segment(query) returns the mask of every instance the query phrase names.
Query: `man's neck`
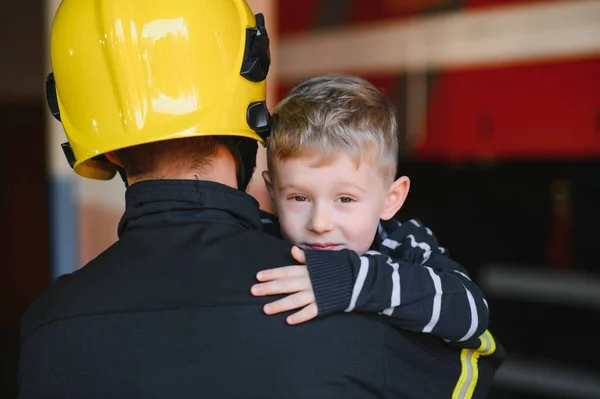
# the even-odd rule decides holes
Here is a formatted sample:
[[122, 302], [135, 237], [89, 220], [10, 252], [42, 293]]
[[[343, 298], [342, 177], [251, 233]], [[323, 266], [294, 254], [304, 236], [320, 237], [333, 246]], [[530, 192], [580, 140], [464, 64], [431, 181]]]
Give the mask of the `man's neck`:
[[236, 163], [232, 155], [227, 149], [220, 147], [217, 155], [206, 165], [200, 168], [183, 168], [172, 165], [164, 165], [158, 168], [156, 172], [146, 178], [138, 179], [128, 179], [129, 185], [145, 180], [156, 180], [160, 179], [181, 180], [205, 180], [220, 183], [234, 188], [238, 188], [236, 174]]

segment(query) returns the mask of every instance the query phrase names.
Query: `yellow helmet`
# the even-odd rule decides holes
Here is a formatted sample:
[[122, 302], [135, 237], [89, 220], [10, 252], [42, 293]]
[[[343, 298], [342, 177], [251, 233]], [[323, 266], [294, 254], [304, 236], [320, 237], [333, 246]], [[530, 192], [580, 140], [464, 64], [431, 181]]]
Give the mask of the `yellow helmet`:
[[270, 65], [269, 40], [261, 13], [253, 16], [245, 0], [63, 0], [56, 14], [51, 33], [51, 58], [52, 72], [46, 82], [48, 105], [53, 115], [62, 122], [68, 142], [62, 146], [74, 171], [81, 176], [104, 180], [112, 179], [117, 169], [102, 155], [119, 149], [157, 141], [194, 136], [214, 135], [247, 137], [263, 143], [270, 131], [270, 119], [266, 104], [265, 80]]

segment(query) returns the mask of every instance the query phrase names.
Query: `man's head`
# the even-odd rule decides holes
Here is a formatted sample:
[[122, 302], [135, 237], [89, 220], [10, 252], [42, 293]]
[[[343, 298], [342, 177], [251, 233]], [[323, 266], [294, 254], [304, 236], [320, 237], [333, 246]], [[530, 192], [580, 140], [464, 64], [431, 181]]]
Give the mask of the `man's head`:
[[389, 100], [365, 79], [343, 75], [329, 75], [308, 80], [296, 87], [278, 104], [273, 113], [274, 129], [268, 145], [269, 172], [265, 176], [285, 237], [299, 246], [327, 249], [349, 248], [362, 254], [368, 249], [374, 237], [379, 220], [392, 218], [402, 205], [409, 190], [409, 179], [403, 176], [395, 181], [398, 158], [398, 144], [396, 110]]
[[47, 80], [47, 95], [51, 111], [63, 124], [69, 142], [63, 148], [75, 172], [83, 176], [98, 179], [111, 179], [117, 168], [107, 158], [126, 165], [125, 169], [139, 170], [144, 177], [162, 173], [151, 168], [175, 158], [182, 165], [199, 164], [205, 166], [211, 159], [203, 159], [200, 155], [219, 156], [221, 149], [232, 154], [241, 170], [237, 170], [238, 180], [245, 184], [252, 171], [257, 142], [264, 142], [269, 130], [269, 117], [265, 101], [265, 80], [269, 67], [269, 41], [261, 14], [253, 16], [244, 0], [132, 0], [120, 2], [104, 0], [63, 0], [54, 19], [51, 35], [51, 61], [53, 72]]

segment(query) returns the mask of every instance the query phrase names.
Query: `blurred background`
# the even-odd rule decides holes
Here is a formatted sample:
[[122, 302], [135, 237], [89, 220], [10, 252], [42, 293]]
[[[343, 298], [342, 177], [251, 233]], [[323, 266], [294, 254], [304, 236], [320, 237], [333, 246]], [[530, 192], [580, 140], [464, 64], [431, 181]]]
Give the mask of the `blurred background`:
[[[491, 330], [507, 349], [510, 360], [499, 370], [490, 398], [600, 398], [600, 328], [597, 322], [600, 311], [600, 1], [553, 0], [248, 0], [254, 12], [264, 12], [272, 42], [273, 67], [269, 77], [269, 103], [272, 108], [292, 86], [309, 77], [336, 71], [364, 76], [387, 94], [398, 106], [403, 144], [400, 172], [412, 178], [412, 191], [398, 218], [418, 218], [431, 228], [454, 258], [466, 267], [486, 293], [491, 309]], [[116, 240], [116, 227], [124, 206], [124, 186], [118, 177], [107, 183], [81, 179], [72, 173], [59, 146], [66, 139], [60, 125], [46, 111], [43, 80], [50, 69], [48, 57], [48, 29], [59, 0], [11, 2], [0, 15], [0, 176], [3, 189], [0, 198], [1, 253], [0, 302], [0, 398], [15, 398], [19, 318], [33, 300], [56, 276], [76, 270]], [[260, 178], [249, 189], [265, 210], [270, 209]], [[264, 157], [259, 154], [259, 167], [264, 168]]]

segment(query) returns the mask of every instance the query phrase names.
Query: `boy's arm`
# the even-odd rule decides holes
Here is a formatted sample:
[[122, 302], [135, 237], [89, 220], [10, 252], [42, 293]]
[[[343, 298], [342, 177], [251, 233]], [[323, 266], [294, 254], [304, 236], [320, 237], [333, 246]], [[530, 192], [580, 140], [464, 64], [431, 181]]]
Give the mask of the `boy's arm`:
[[[464, 347], [477, 347], [479, 343], [478, 337], [488, 325], [488, 307], [482, 292], [470, 279], [466, 270], [447, 256], [447, 250], [439, 246], [433, 232], [414, 219], [403, 224], [391, 219], [380, 226], [374, 250], [360, 257], [352, 251], [305, 251], [306, 263], [310, 272], [310, 280], [306, 271], [298, 270], [296, 276], [286, 276], [292, 279], [299, 279], [301, 275], [306, 275], [305, 295], [316, 298], [319, 316], [339, 311], [376, 311], [389, 316], [389, 322], [400, 328], [415, 331], [428, 332]], [[261, 211], [261, 220], [264, 230], [273, 235], [279, 235], [278, 218]], [[305, 309], [299, 319], [309, 319], [316, 316], [317, 312], [310, 316], [312, 309]], [[272, 288], [270, 294], [281, 294], [278, 289]], [[290, 304], [285, 304], [290, 310], [295, 306]]]
[[[320, 315], [342, 310], [349, 311], [376, 311], [389, 317], [389, 322], [399, 328], [432, 334], [463, 346], [472, 346], [471, 338], [476, 338], [486, 330], [488, 323], [488, 313], [487, 304], [481, 290], [472, 282], [465, 269], [444, 254], [445, 250], [439, 247], [431, 231], [415, 220], [398, 226], [392, 231], [380, 230], [381, 245], [361, 257], [349, 250], [339, 251], [336, 255], [322, 251], [306, 251], [307, 265]], [[345, 273], [351, 273], [351, 288], [343, 288], [348, 279]], [[342, 295], [341, 289], [351, 291], [349, 300]]]

